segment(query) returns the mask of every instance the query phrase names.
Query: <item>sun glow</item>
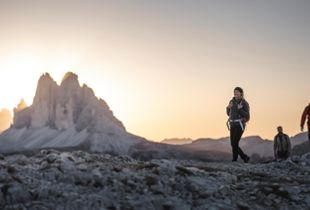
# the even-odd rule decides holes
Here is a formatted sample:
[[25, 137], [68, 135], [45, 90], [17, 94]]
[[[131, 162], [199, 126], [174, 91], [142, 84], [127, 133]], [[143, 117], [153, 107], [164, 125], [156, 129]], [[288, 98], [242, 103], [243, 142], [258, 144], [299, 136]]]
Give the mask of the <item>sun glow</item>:
[[5, 58], [2, 57], [3, 60], [0, 63], [0, 69], [1, 77], [0, 90], [1, 88], [0, 96], [1, 98], [0, 107], [5, 107], [11, 110], [17, 105], [22, 98], [23, 98], [28, 105], [32, 104], [33, 99], [35, 92], [38, 78], [45, 72], [49, 72], [56, 81], [59, 84], [64, 73], [74, 68], [76, 63], [75, 59], [71, 58], [66, 58], [48, 59], [40, 55], [28, 53], [18, 53]]

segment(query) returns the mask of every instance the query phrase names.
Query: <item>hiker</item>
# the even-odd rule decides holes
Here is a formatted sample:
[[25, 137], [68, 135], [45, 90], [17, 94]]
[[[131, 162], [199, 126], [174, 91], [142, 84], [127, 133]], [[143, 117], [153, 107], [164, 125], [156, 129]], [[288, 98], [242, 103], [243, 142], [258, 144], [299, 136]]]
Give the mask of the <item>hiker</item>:
[[248, 156], [243, 152], [239, 146], [239, 142], [244, 131], [246, 124], [246, 122], [250, 120], [249, 106], [248, 102], [244, 99], [244, 93], [242, 88], [238, 87], [237, 86], [234, 90], [234, 96], [230, 102], [226, 109], [227, 114], [229, 117], [227, 124], [228, 128], [230, 131], [230, 138], [232, 149], [233, 158], [232, 161], [233, 162], [237, 161], [238, 157], [238, 154], [245, 163], [249, 162], [249, 156]]
[[306, 106], [303, 112], [301, 119], [301, 123], [300, 124], [302, 133], [304, 130], [304, 126], [306, 119], [307, 118], [308, 118], [307, 122], [308, 132], [308, 140], [310, 144], [310, 104], [309, 102], [308, 106]]
[[291, 152], [291, 144], [290, 139], [288, 135], [283, 133], [283, 128], [280, 126], [278, 126], [277, 129], [278, 133], [274, 138], [274, 153], [275, 157], [277, 160], [282, 159], [286, 159], [290, 156]]

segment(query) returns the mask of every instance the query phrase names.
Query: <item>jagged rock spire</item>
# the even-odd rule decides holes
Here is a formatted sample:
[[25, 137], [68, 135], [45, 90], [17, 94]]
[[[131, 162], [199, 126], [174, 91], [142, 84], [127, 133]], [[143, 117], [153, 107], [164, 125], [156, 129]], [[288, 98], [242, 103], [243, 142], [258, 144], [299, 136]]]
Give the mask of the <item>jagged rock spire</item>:
[[[125, 128], [119, 120], [115, 118], [112, 112], [105, 101], [96, 97], [93, 90], [85, 85], [81, 87], [78, 80], [78, 75], [68, 71], [64, 76], [60, 85], [57, 84], [51, 76], [47, 73], [44, 74], [39, 78], [35, 96], [32, 105], [28, 107], [23, 107], [22, 110], [18, 108], [15, 110], [20, 112], [15, 114], [14, 123], [18, 128], [23, 127], [33, 127], [35, 128], [47, 126], [61, 130], [73, 127], [80, 131], [86, 128], [100, 132], [114, 129], [118, 130], [119, 129], [125, 131]], [[88, 127], [92, 125], [92, 129]]]

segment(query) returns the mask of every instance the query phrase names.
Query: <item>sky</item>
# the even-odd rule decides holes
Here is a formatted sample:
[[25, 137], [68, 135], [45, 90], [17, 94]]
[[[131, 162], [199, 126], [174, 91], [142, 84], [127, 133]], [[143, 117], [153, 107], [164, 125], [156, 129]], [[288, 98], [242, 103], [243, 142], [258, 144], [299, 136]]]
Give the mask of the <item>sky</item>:
[[276, 126], [282, 125], [286, 133], [292, 136], [300, 132], [299, 124], [302, 111], [310, 101], [310, 38], [310, 0], [272, 0], [268, 1], [254, 0], [132, 0], [125, 1], [84, 0], [0, 0], [0, 109], [5, 107], [12, 110], [23, 97], [29, 106], [33, 101], [38, 78], [46, 71], [59, 83], [67, 70], [78, 74], [81, 85], [85, 83], [94, 89], [96, 95], [105, 100], [113, 111], [115, 116], [122, 121], [128, 131], [154, 141], [160, 141], [166, 138], [217, 138], [229, 135], [226, 126], [227, 117], [224, 109], [232, 97], [234, 87], [241, 86], [250, 105], [251, 118], [244, 135], [256, 135], [270, 139], [276, 134]]

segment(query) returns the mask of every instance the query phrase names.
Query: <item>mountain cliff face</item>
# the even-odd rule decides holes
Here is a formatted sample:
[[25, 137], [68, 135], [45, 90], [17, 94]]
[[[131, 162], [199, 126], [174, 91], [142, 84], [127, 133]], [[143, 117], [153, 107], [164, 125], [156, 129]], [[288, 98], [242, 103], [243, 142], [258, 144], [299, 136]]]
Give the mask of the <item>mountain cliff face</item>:
[[77, 75], [71, 72], [65, 74], [59, 86], [48, 73], [41, 76], [38, 82], [33, 104], [28, 107], [21, 102], [14, 110], [14, 116], [12, 128], [3, 133], [0, 137], [0, 151], [14, 151], [54, 147], [58, 148], [82, 146], [92, 151], [107, 151], [112, 153], [121, 154], [127, 153], [132, 145], [144, 140], [127, 132], [121, 121], [116, 118], [105, 101], [96, 97], [92, 89], [85, 85], [80, 86]]
[[[25, 127], [30, 128], [39, 128], [47, 126], [59, 130], [63, 130], [75, 127], [78, 132], [86, 128], [92, 131], [107, 131], [111, 132], [111, 130], [118, 131], [125, 131], [125, 128], [119, 120], [115, 118], [112, 112], [106, 103], [101, 99], [97, 99], [92, 89], [84, 84], [81, 88], [78, 81], [78, 76], [70, 72], [64, 76], [60, 86], [52, 79], [48, 73], [42, 75], [38, 82], [36, 93], [33, 102], [31, 106], [15, 112], [13, 128], [21, 128]], [[98, 124], [102, 119], [105, 123], [98, 125]]]

